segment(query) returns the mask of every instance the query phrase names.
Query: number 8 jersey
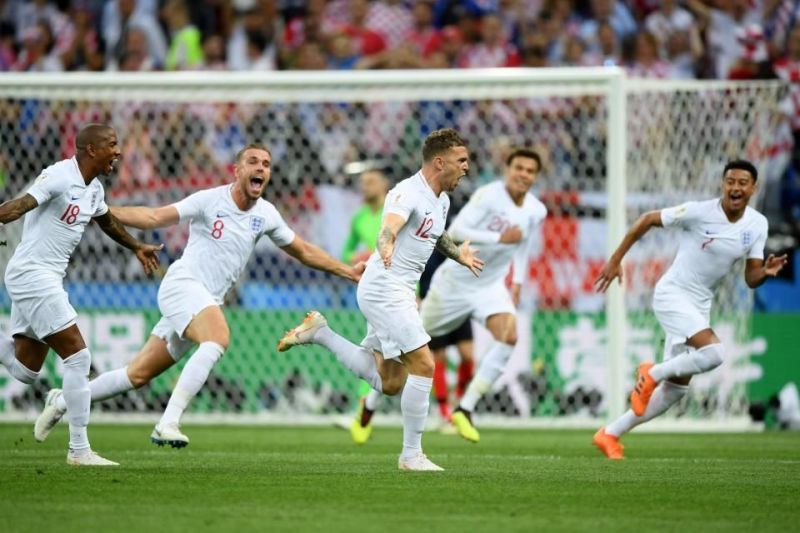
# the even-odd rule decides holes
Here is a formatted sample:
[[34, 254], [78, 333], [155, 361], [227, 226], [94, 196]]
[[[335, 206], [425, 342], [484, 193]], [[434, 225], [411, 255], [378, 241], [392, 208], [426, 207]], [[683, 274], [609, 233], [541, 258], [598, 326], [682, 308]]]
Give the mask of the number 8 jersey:
[[377, 250], [370, 258], [361, 282], [398, 282], [414, 291], [422, 273], [438, 239], [444, 231], [450, 202], [447, 194], [443, 192], [436, 196], [420, 171], [411, 177], [400, 182], [388, 193], [384, 203], [383, 216], [393, 213], [405, 218], [406, 222], [397, 235], [391, 266], [386, 270]]
[[243, 212], [232, 199], [231, 192], [232, 185], [225, 185], [194, 193], [173, 206], [178, 210], [181, 223], [191, 219], [189, 239], [182, 257], [170, 266], [167, 277], [190, 277], [202, 283], [217, 302], [221, 304], [226, 293], [238, 278], [246, 265], [257, 241], [265, 234], [279, 247], [287, 246], [294, 240], [295, 234], [288, 226], [272, 204], [260, 198], [252, 208]]
[[81, 239], [86, 226], [93, 217], [104, 215], [108, 210], [104, 197], [104, 188], [96, 177], [87, 185], [78, 167], [77, 160], [73, 157], [58, 162], [46, 168], [26, 192], [37, 200], [38, 207], [25, 215], [21, 240], [7, 266], [5, 277], [6, 284], [30, 284], [35, 287], [38, 283], [59, 282], [64, 277], [71, 256]]

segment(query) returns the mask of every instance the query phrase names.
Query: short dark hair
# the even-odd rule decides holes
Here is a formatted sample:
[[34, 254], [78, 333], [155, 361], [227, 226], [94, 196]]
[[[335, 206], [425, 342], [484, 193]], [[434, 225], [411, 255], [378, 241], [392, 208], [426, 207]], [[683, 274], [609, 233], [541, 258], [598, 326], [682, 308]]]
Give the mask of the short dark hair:
[[520, 157], [527, 158], [535, 160], [537, 167], [537, 172], [541, 170], [542, 167], [541, 158], [537, 152], [532, 149], [522, 147], [524, 148], [516, 148], [512, 150], [509, 154], [506, 159], [506, 166], [510, 166], [515, 158]]
[[749, 161], [742, 159], [736, 159], [728, 162], [725, 166], [722, 175], [723, 179], [729, 170], [734, 169], [743, 170], [749, 172], [753, 178], [753, 181], [756, 182], [758, 177], [758, 173], [756, 168], [754, 164]]
[[450, 128], [435, 130], [427, 136], [424, 142], [422, 150], [423, 161], [427, 162], [431, 161], [434, 157], [443, 153], [454, 147], [462, 146], [466, 147], [466, 143], [454, 129]]
[[256, 142], [252, 142], [247, 145], [237, 152], [235, 159], [235, 163], [239, 163], [242, 157], [247, 150], [252, 149], [256, 149], [266, 151], [271, 157], [271, 153], [269, 149], [264, 144]]

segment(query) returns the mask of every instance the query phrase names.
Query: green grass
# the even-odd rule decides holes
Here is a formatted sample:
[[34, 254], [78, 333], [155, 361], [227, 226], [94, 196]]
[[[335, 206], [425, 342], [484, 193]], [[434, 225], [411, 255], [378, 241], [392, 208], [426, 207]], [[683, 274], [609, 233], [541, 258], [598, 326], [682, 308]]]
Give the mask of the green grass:
[[625, 440], [628, 458], [621, 462], [606, 461], [589, 445], [591, 431], [484, 431], [482, 442], [474, 446], [455, 437], [431, 433], [425, 436], [426, 452], [447, 471], [439, 474], [403, 473], [395, 470], [401, 430], [377, 428], [369, 444], [356, 448], [341, 429], [186, 426], [193, 443], [184, 450], [160, 449], [148, 443], [150, 427], [91, 425], [92, 445], [102, 454], [121, 463], [122, 467], [102, 469], [75, 468], [65, 465], [66, 430], [62, 424], [44, 445], [33, 442], [29, 425], [0, 425], [0, 532], [178, 531], [384, 531], [436, 532], [511, 531], [791, 531], [800, 528], [800, 434], [630, 435]]

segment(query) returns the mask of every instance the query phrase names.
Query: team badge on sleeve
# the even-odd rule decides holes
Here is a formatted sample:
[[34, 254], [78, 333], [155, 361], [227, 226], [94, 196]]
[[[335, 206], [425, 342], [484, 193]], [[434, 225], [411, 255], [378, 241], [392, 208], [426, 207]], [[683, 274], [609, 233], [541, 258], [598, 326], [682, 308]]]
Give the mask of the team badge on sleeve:
[[264, 218], [257, 216], [250, 216], [250, 228], [252, 232], [257, 233], [261, 232], [263, 228], [265, 222]]

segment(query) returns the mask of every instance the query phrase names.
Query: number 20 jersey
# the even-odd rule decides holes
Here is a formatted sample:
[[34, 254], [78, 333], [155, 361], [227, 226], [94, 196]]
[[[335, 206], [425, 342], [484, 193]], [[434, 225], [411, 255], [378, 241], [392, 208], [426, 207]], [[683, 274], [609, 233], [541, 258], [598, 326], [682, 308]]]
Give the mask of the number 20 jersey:
[[58, 162], [46, 168], [26, 192], [36, 199], [39, 206], [25, 215], [21, 241], [8, 264], [5, 276], [6, 284], [35, 286], [41, 284], [60, 283], [65, 274], [70, 258], [91, 218], [105, 214], [109, 210], [104, 200], [104, 188], [96, 177], [87, 185], [78, 167], [77, 160], [73, 157]]
[[413, 292], [438, 239], [444, 231], [450, 202], [446, 193], [442, 192], [437, 197], [420, 171], [399, 183], [389, 191], [384, 203], [383, 218], [392, 213], [400, 216], [407, 221], [397, 234], [391, 266], [386, 270], [378, 250], [371, 255], [361, 283], [400, 285]]

